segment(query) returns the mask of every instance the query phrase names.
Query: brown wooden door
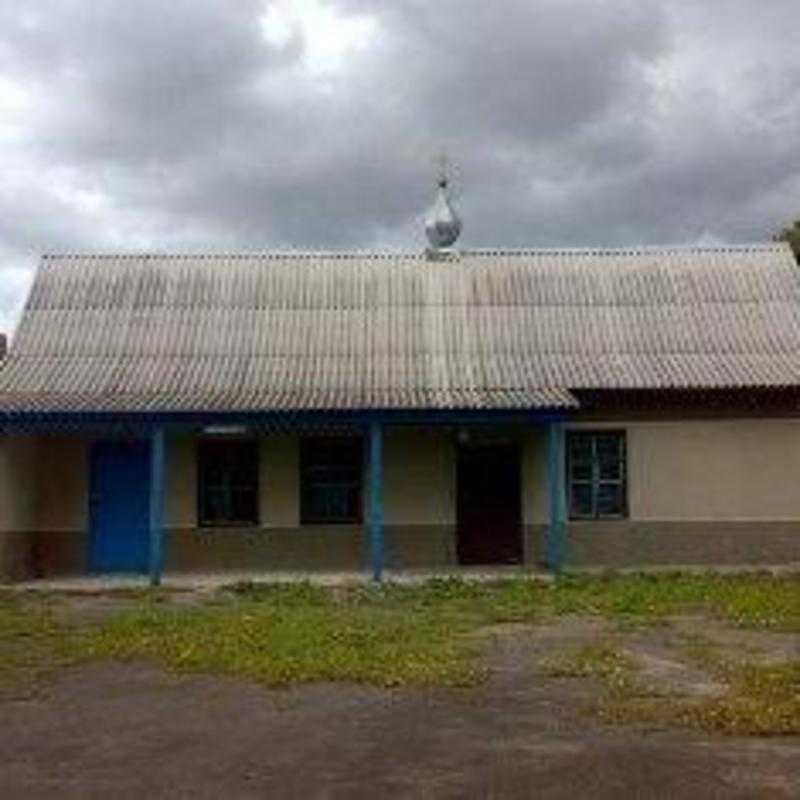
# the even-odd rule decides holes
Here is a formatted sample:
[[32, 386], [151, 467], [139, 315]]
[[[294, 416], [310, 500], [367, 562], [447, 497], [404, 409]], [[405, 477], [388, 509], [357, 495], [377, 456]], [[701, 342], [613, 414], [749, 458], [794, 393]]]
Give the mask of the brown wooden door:
[[519, 448], [515, 445], [489, 444], [459, 447], [457, 461], [457, 547], [459, 564], [506, 564], [521, 563], [523, 554], [522, 546]]

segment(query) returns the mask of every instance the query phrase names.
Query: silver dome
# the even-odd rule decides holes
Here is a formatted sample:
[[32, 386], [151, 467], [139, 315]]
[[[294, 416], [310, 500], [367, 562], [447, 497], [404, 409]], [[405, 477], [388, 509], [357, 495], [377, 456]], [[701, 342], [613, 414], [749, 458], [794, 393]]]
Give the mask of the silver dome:
[[443, 178], [439, 180], [437, 196], [435, 202], [425, 218], [425, 232], [432, 248], [438, 249], [451, 247], [460, 235], [462, 224], [460, 219], [452, 207], [447, 191], [447, 180]]

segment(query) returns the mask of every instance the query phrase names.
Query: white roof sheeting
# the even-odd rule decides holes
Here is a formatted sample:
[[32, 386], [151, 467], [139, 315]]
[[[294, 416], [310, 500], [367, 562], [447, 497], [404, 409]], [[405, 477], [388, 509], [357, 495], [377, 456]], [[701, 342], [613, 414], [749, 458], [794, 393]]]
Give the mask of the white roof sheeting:
[[741, 247], [622, 250], [471, 251], [431, 260], [419, 254], [51, 255], [43, 259], [11, 349], [0, 371], [0, 411], [220, 411], [466, 408], [496, 409], [553, 408], [576, 405], [570, 390], [759, 387], [800, 385], [800, 272], [787, 245], [777, 244]]

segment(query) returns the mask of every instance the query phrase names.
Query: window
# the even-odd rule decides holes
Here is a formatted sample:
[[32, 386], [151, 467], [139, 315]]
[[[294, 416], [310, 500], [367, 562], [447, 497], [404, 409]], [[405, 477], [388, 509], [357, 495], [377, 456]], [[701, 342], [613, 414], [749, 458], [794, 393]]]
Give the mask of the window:
[[351, 437], [317, 437], [303, 440], [301, 451], [301, 521], [305, 524], [332, 523], [360, 523], [362, 516], [362, 440]]
[[201, 440], [199, 444], [198, 463], [198, 518], [200, 526], [238, 526], [257, 525], [259, 520], [258, 499], [258, 445], [256, 441], [231, 439], [227, 440]]
[[624, 432], [568, 432], [567, 463], [570, 519], [618, 518], [627, 515], [626, 461], [626, 442]]

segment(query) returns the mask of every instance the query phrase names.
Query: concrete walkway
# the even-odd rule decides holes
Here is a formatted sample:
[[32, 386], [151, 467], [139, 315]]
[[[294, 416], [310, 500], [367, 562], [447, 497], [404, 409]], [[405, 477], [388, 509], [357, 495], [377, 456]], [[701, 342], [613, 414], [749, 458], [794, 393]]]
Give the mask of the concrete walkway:
[[[242, 582], [275, 584], [305, 582], [320, 586], [346, 586], [372, 583], [372, 576], [367, 572], [357, 572], [228, 571], [211, 573], [168, 573], [163, 576], [161, 586], [164, 590], [213, 592], [223, 587]], [[139, 574], [108, 574], [104, 575], [69, 576], [23, 581], [7, 585], [2, 588], [23, 592], [32, 591], [48, 592], [97, 593], [109, 591], [141, 589], [149, 587], [148, 576]], [[384, 571], [383, 582], [410, 585], [417, 584], [433, 579], [456, 578], [479, 582], [488, 582], [520, 577], [547, 582], [552, 581], [554, 576], [546, 572], [524, 569], [517, 566], [505, 567], [457, 568], [450, 570], [420, 570]]]
[[[169, 591], [214, 592], [223, 587], [242, 582], [266, 583], [271, 584], [305, 582], [320, 586], [366, 585], [373, 582], [369, 572], [341, 571], [337, 572], [265, 571], [221, 571], [212, 573], [168, 573], [163, 576], [162, 588]], [[501, 567], [458, 567], [451, 569], [431, 569], [385, 570], [383, 582], [407, 585], [418, 584], [433, 579], [460, 579], [478, 582], [488, 582], [517, 578], [548, 582], [555, 580], [552, 573], [515, 566]], [[89, 594], [109, 591], [143, 589], [149, 587], [148, 576], [140, 574], [106, 574], [100, 575], [68, 576], [24, 581], [1, 585], [4, 590], [52, 592], [85, 593]], [[709, 574], [732, 575], [741, 574], [800, 575], [800, 562], [781, 565], [675, 565], [619, 568], [611, 570], [605, 567], [572, 568], [568, 571], [573, 575], [646, 574]]]

